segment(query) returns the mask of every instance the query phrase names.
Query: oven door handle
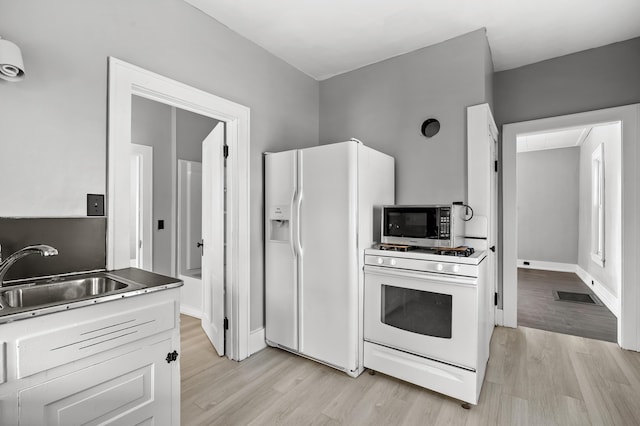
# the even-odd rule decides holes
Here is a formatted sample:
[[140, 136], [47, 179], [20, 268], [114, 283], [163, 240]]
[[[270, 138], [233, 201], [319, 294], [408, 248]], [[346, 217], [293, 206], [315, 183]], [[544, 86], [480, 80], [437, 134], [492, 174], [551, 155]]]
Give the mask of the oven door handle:
[[466, 287], [477, 287], [478, 278], [459, 275], [442, 274], [417, 271], [369, 265], [365, 265], [364, 269], [365, 273], [374, 274], [386, 277], [400, 277], [424, 280], [426, 279], [439, 282]]

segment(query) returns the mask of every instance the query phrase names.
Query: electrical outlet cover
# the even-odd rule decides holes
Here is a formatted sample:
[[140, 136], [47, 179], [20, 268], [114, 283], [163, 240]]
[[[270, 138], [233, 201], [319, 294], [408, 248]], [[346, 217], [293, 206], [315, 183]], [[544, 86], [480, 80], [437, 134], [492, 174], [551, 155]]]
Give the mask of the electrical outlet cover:
[[104, 194], [87, 194], [87, 216], [104, 216]]

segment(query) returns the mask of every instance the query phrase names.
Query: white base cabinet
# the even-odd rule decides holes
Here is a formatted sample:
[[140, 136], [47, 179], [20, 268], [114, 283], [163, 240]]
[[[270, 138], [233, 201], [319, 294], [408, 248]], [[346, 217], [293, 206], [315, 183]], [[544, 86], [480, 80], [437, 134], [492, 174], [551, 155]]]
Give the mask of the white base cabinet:
[[179, 353], [179, 289], [175, 288], [124, 299], [0, 325], [0, 351], [4, 348], [0, 366], [5, 382], [0, 385], [0, 425], [95, 425], [100, 424], [147, 425], [178, 425], [180, 417], [180, 392], [179, 357], [173, 362], [170, 354]]

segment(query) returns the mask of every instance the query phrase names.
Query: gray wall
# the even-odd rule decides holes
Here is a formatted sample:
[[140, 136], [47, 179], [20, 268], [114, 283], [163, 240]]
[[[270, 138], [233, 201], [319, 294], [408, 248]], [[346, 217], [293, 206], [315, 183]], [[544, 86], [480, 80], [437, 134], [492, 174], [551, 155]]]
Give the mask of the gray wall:
[[177, 108], [176, 113], [176, 128], [177, 158], [180, 159], [198, 162], [202, 162], [202, 143], [219, 121], [209, 117], [204, 116]]
[[[325, 80], [320, 83], [320, 143], [328, 143], [342, 141], [353, 137], [362, 140], [366, 145], [395, 157], [396, 161], [396, 202], [402, 204], [447, 203], [466, 199], [466, 107], [491, 100], [491, 87], [488, 87], [489, 53], [485, 30], [481, 30]], [[440, 133], [428, 140], [420, 135], [420, 125], [429, 117], [438, 118], [441, 124]]]
[[262, 152], [318, 144], [318, 82], [245, 39], [181, 0], [116, 0], [95, 2], [67, 0], [57, 2], [0, 0], [0, 26], [3, 37], [18, 44], [22, 48], [26, 71], [26, 79], [19, 83], [0, 83], [0, 168], [5, 183], [20, 175], [29, 175], [24, 184], [3, 193], [0, 215], [68, 216], [85, 214], [86, 193], [106, 193], [107, 56], [113, 56], [251, 108], [251, 174], [250, 178], [251, 264], [251, 329], [263, 326], [263, 257]]
[[633, 39], [548, 60], [518, 68], [494, 73], [494, 98], [495, 104], [494, 117], [498, 125], [606, 108], [640, 102], [640, 38]]
[[[621, 134], [620, 123], [594, 127], [582, 146], [580, 158], [580, 200], [578, 265], [610, 291], [613, 296], [620, 297], [620, 291], [622, 258], [621, 237], [621, 216], [622, 212], [621, 195]], [[591, 260], [590, 252], [591, 248], [591, 185], [592, 173], [591, 168], [592, 154], [596, 147], [604, 143], [605, 201], [605, 263], [603, 268]]]
[[573, 147], [517, 153], [518, 259], [526, 260], [578, 264], [578, 220], [580, 187], [579, 183], [580, 147]]

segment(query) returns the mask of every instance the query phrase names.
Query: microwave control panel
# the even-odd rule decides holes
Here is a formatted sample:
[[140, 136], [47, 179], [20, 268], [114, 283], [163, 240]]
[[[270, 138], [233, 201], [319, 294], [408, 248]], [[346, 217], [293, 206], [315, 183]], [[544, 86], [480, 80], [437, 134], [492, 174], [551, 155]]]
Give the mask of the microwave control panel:
[[439, 239], [449, 239], [451, 230], [451, 209], [449, 208], [443, 207], [438, 210], [439, 214]]

